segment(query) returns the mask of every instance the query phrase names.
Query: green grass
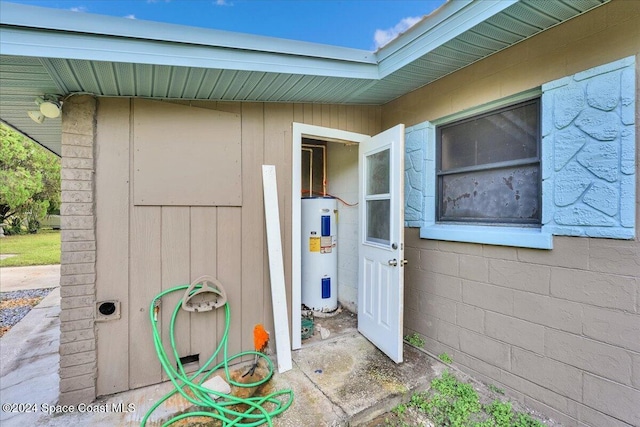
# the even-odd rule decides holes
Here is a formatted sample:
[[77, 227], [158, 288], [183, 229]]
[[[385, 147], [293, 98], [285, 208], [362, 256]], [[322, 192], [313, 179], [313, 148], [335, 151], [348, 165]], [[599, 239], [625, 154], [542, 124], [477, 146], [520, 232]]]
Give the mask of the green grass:
[[60, 232], [51, 230], [41, 230], [36, 234], [6, 236], [0, 239], [0, 254], [16, 254], [17, 256], [11, 257], [0, 261], [0, 267], [41, 265], [60, 264]]

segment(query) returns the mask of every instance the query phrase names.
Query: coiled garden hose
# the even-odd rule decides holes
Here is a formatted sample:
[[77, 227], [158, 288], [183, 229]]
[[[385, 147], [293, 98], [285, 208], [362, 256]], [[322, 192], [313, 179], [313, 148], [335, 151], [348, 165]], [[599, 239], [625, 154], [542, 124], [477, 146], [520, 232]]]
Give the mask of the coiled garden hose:
[[[183, 413], [172, 418], [163, 424], [163, 427], [189, 417], [207, 417], [220, 420], [224, 427], [231, 426], [249, 427], [258, 426], [266, 423], [272, 427], [272, 418], [285, 411], [293, 403], [293, 391], [289, 389], [278, 391], [265, 396], [242, 398], [218, 392], [202, 386], [203, 382], [217, 370], [224, 368], [227, 381], [230, 385], [241, 387], [257, 387], [271, 379], [274, 369], [272, 361], [265, 354], [255, 351], [245, 351], [229, 357], [227, 351], [228, 336], [230, 325], [230, 312], [229, 303], [225, 304], [225, 327], [223, 336], [213, 354], [199, 370], [188, 376], [183, 367], [175, 343], [175, 322], [182, 304], [182, 299], [177, 303], [172, 315], [170, 325], [170, 343], [178, 369], [174, 368], [162, 344], [161, 335], [158, 330], [154, 310], [162, 297], [168, 294], [188, 289], [190, 285], [182, 285], [163, 291], [152, 300], [149, 310], [155, 348], [162, 366], [175, 388], [152, 406], [142, 419], [141, 426], [145, 426], [149, 417], [160, 405], [178, 392], [187, 400], [197, 406], [207, 408], [207, 410]], [[268, 375], [258, 382], [244, 384], [232, 380], [229, 373], [229, 362], [244, 356], [262, 357], [268, 364]], [[210, 366], [221, 351], [223, 352], [223, 361], [214, 366]], [[237, 405], [246, 405], [247, 409], [242, 412], [232, 408]], [[289, 395], [285, 402], [278, 396]], [[272, 409], [266, 410], [265, 403]], [[196, 285], [193, 292], [201, 287]], [[212, 395], [218, 397], [217, 401]]]

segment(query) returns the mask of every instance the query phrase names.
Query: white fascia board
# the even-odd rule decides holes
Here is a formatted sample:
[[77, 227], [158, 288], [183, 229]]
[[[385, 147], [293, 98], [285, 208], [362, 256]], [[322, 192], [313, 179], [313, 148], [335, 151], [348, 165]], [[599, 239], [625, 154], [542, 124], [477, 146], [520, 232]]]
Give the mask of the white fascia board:
[[378, 68], [376, 64], [338, 60], [321, 57], [306, 56], [198, 45], [97, 35], [15, 27], [0, 26], [0, 53], [8, 55], [100, 61], [203, 68], [210, 69], [225, 69], [335, 77], [366, 79], [378, 79]]
[[54, 30], [75, 33], [81, 33], [181, 43], [288, 54], [369, 63], [375, 63], [375, 57], [372, 52], [364, 50], [248, 34], [172, 24], [122, 18], [15, 4], [0, 2], [2, 12], [0, 23], [5, 25]]
[[0, 2], [0, 53], [26, 56], [135, 63], [221, 69], [228, 69], [378, 80], [388, 76], [466, 31], [521, 0], [457, 0], [450, 1], [383, 48], [375, 52], [283, 39], [169, 24], [97, 15]]
[[150, 40], [165, 42], [271, 53], [283, 55], [301, 56], [367, 64], [376, 64], [375, 54], [371, 51], [256, 35], [171, 24], [99, 15], [0, 2], [0, 24], [10, 26], [83, 34], [121, 37], [127, 39]]
[[450, 0], [442, 7], [376, 53], [379, 64], [380, 78], [383, 78], [409, 64], [458, 36], [516, 3], [521, 0]]

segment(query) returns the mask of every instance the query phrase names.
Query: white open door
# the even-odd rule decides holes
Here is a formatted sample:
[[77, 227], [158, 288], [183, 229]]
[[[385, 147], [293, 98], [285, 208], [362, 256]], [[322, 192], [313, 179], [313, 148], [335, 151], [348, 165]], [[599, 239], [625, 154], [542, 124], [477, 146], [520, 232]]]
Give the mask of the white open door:
[[359, 144], [360, 239], [359, 252], [358, 305], [358, 330], [381, 350], [397, 363], [403, 361], [403, 352], [402, 337], [403, 333], [404, 261], [404, 125], [398, 125]]

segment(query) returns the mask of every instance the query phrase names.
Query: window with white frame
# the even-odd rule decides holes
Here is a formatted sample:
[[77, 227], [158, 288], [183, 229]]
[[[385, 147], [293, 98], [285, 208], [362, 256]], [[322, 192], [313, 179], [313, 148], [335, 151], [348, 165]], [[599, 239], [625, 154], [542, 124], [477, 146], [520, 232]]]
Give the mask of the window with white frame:
[[540, 98], [535, 98], [442, 125], [436, 127], [436, 182], [437, 186], [436, 209], [436, 222], [444, 224], [451, 223], [495, 225], [540, 226], [541, 220], [540, 123]]

